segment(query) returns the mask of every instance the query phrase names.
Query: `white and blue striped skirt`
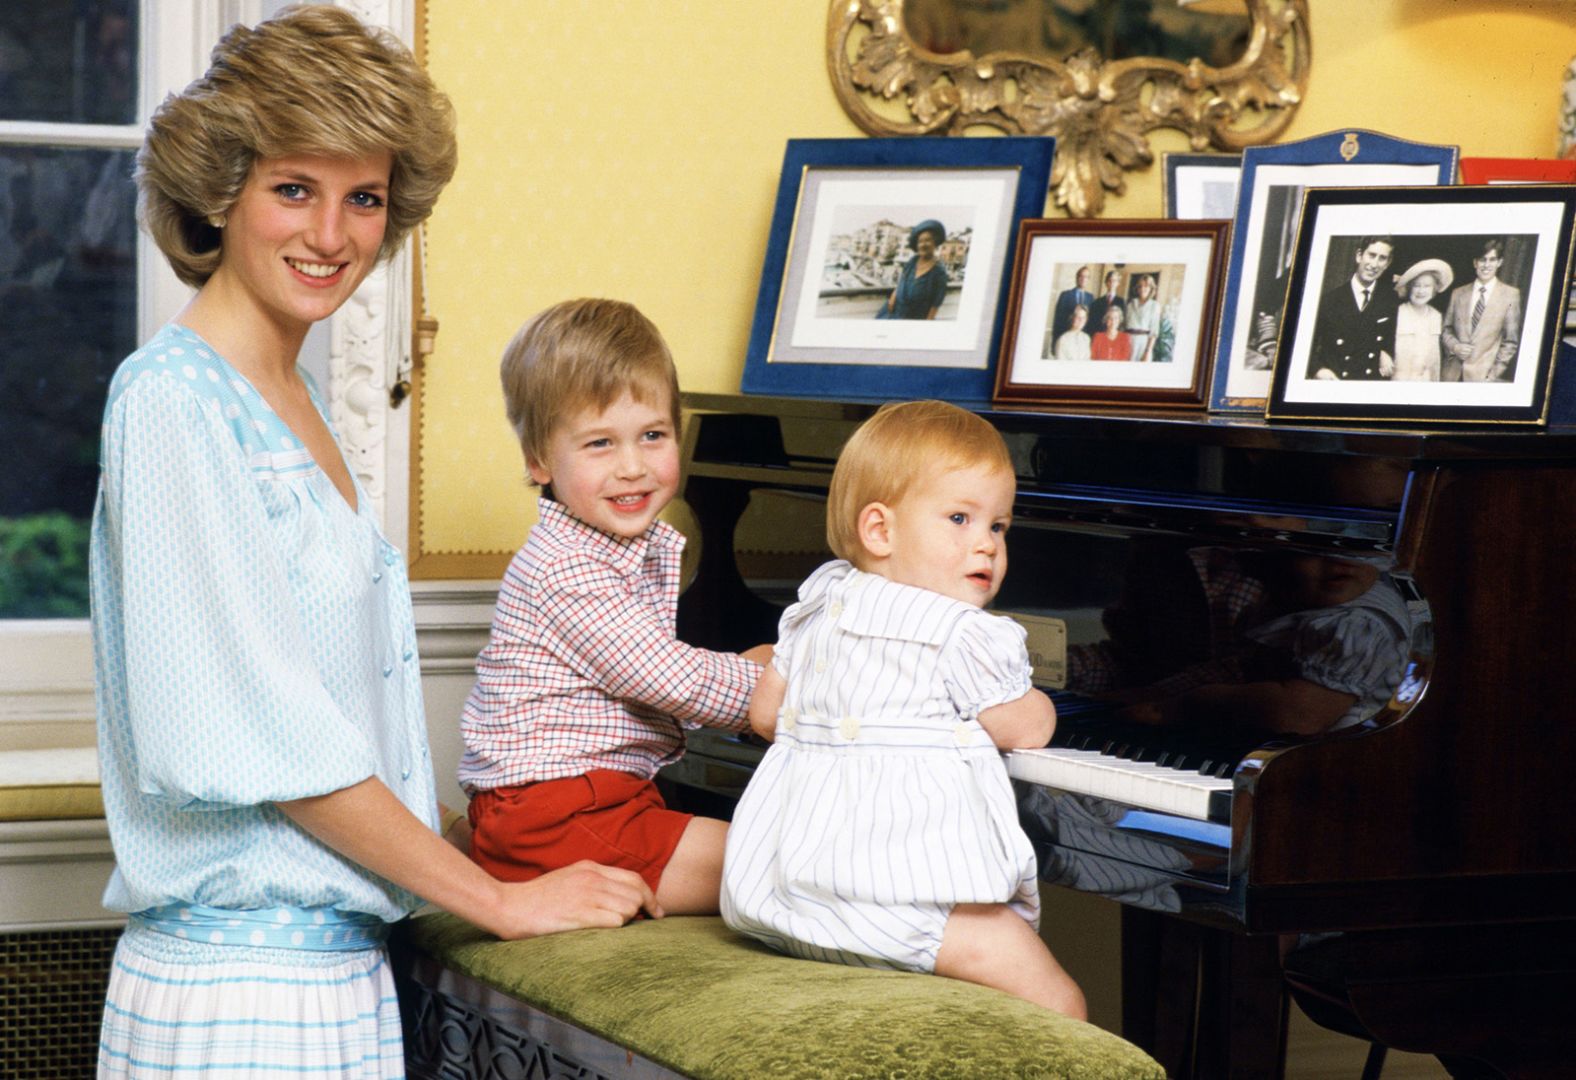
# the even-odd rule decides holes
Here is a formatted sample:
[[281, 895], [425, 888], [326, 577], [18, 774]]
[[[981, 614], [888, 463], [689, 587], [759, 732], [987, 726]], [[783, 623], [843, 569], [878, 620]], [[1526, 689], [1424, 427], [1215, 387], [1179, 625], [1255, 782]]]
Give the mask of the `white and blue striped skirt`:
[[101, 1034], [98, 1075], [102, 1078], [202, 1078], [206, 1080], [264, 1077], [396, 1078], [405, 1075], [398, 1005], [379, 922], [287, 908], [266, 912], [224, 912], [184, 906], [134, 915], [118, 946], [112, 968]]

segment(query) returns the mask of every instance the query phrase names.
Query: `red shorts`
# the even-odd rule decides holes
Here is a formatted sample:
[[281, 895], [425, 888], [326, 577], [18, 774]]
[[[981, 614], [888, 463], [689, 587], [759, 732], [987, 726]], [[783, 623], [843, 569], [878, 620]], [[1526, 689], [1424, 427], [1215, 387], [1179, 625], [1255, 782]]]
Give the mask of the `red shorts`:
[[663, 872], [693, 815], [668, 809], [653, 782], [623, 771], [600, 769], [578, 776], [478, 792], [469, 803], [469, 819], [472, 826], [471, 858], [500, 881], [525, 881], [584, 859], [637, 872], [655, 893]]

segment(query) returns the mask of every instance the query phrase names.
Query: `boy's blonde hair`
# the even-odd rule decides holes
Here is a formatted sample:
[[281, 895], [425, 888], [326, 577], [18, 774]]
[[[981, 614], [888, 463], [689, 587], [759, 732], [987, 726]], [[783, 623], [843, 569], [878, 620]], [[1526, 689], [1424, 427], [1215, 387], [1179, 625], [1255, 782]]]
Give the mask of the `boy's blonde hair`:
[[182, 283], [199, 289], [217, 269], [222, 255], [219, 221], [236, 201], [257, 159], [302, 154], [357, 158], [388, 151], [392, 156], [385, 231], [379, 258], [393, 254], [409, 231], [425, 219], [455, 170], [457, 158], [453, 108], [402, 43], [387, 32], [367, 26], [348, 11], [329, 4], [292, 6], [253, 27], [235, 26], [216, 44], [208, 72], [157, 108], [136, 161], [141, 220]]
[[670, 351], [655, 325], [630, 303], [608, 299], [578, 299], [555, 304], [527, 321], [507, 346], [499, 366], [507, 414], [528, 463], [542, 463], [556, 425], [576, 410], [607, 408], [626, 392], [641, 403], [656, 404], [665, 393], [675, 435], [680, 431], [680, 407], [677, 374]]
[[827, 508], [827, 538], [833, 553], [860, 567], [865, 553], [857, 534], [860, 512], [873, 501], [895, 506], [926, 474], [978, 467], [998, 469], [1015, 476], [1010, 454], [999, 432], [980, 416], [945, 402], [928, 400], [884, 405], [854, 433], [840, 453], [830, 485]]

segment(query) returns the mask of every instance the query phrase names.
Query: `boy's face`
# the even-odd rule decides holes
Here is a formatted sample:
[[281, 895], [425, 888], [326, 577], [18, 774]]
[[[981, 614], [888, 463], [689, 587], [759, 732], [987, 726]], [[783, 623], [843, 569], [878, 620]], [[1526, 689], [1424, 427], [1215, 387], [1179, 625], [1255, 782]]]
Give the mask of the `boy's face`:
[[678, 445], [667, 398], [647, 404], [637, 400], [627, 391], [605, 409], [585, 408], [571, 412], [556, 426], [548, 441], [544, 461], [527, 461], [531, 478], [540, 485], [552, 484], [553, 496], [581, 521], [608, 534], [632, 539], [643, 534], [676, 493], [680, 469]]
[[1006, 531], [1010, 524], [1016, 481], [1008, 471], [983, 465], [946, 472], [933, 483], [917, 485], [891, 509], [889, 532], [891, 554], [881, 573], [892, 581], [924, 588], [977, 607], [985, 607], [999, 590], [1007, 568]]

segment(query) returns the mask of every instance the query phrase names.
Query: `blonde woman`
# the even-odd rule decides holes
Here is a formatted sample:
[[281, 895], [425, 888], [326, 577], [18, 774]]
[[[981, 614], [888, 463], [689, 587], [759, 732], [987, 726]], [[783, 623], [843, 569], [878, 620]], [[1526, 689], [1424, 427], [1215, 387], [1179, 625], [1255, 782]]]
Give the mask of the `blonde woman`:
[[455, 169], [452, 109], [401, 44], [327, 5], [298, 7], [221, 40], [208, 73], [156, 112], [137, 162], [144, 221], [179, 277], [198, 291], [183, 310], [117, 369], [108, 393], [90, 563], [102, 792], [117, 864], [103, 903], [130, 916], [113, 965], [101, 1037], [99, 1075], [403, 1076], [401, 1027], [383, 945], [387, 926], [429, 899], [506, 938], [623, 921], [655, 900], [634, 874], [583, 865], [521, 885], [497, 883], [439, 836], [409, 593], [399, 552], [386, 539], [334, 440], [320, 396], [295, 361], [309, 326], [335, 312], [429, 210]]

